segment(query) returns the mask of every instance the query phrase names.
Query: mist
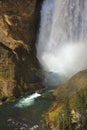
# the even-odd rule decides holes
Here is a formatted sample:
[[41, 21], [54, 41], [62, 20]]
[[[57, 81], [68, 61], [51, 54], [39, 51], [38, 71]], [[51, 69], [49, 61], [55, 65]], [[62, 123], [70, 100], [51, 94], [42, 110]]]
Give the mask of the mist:
[[38, 39], [36, 48], [37, 50], [37, 56], [42, 67], [45, 72], [45, 80], [43, 80], [47, 83], [56, 85], [59, 84], [68, 79], [78, 72], [83, 70], [87, 69], [87, 53], [86, 55], [87, 49], [87, 14], [86, 16], [87, 8], [87, 1], [85, 0], [76, 0], [78, 1], [72, 0], [54, 0], [56, 1], [50, 0], [45, 0], [42, 7], [41, 14], [41, 21], [40, 26]]

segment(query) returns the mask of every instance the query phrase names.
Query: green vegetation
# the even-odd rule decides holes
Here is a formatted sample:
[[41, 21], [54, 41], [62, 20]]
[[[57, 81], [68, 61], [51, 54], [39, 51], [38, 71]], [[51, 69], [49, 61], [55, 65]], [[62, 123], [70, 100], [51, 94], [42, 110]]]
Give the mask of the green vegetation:
[[71, 127], [71, 112], [70, 105], [68, 97], [65, 98], [65, 102], [62, 112], [60, 113], [59, 120], [59, 129], [62, 130], [72, 130]]
[[[55, 98], [55, 100], [53, 104], [50, 108], [48, 112], [47, 111], [46, 120], [47, 123], [50, 127], [51, 128], [55, 130], [65, 130], [64, 127], [66, 127], [66, 122], [68, 122], [67, 130], [87, 130], [86, 122], [87, 122], [86, 120], [87, 116], [86, 118], [87, 112], [86, 114], [87, 108], [87, 69], [76, 74], [70, 79], [64, 83], [58, 86], [55, 90], [53, 94], [53, 95]], [[67, 115], [67, 106], [70, 112]], [[65, 105], [67, 104], [67, 101], [69, 105]], [[68, 101], [65, 100], [67, 99]], [[67, 98], [64, 98], [65, 97]]]
[[65, 98], [64, 106], [63, 107], [59, 115], [59, 123], [58, 121], [59, 125], [59, 130], [87, 130], [87, 107], [86, 109], [87, 103], [87, 90], [85, 89], [82, 90], [78, 92], [77, 93], [75, 97], [75, 102], [73, 108], [71, 108], [71, 104], [68, 97]]

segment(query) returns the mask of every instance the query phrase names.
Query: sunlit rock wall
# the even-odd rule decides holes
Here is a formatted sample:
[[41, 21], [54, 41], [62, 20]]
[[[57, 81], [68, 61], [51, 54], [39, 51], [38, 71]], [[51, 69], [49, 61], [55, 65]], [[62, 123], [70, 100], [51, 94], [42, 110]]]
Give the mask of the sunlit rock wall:
[[0, 97], [6, 96], [7, 97], [15, 96], [18, 97], [26, 92], [32, 92], [36, 90], [41, 88], [40, 82], [41, 82], [39, 71], [40, 67], [38, 61], [36, 57], [36, 53], [35, 46], [36, 38], [38, 30], [40, 17], [40, 9], [42, 0], [38, 0], [40, 1], [38, 2], [35, 0], [17, 0], [13, 1], [11, 0], [5, 1], [7, 0], [1, 0], [0, 3]]

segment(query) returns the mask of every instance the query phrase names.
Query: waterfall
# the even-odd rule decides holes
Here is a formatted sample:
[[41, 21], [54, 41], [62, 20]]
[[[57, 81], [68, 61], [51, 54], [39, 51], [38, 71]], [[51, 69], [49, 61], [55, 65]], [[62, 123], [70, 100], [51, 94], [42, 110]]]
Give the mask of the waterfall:
[[[57, 83], [57, 84], [64, 81], [72, 76], [76, 73], [82, 70], [87, 69], [87, 53], [86, 55], [87, 47], [87, 0], [44, 0], [41, 11], [41, 21], [40, 26], [38, 39], [36, 48], [37, 50], [37, 56], [40, 62], [43, 69], [46, 73], [45, 81], [48, 80], [54, 83], [54, 84]], [[56, 78], [53, 80], [51, 79]]]

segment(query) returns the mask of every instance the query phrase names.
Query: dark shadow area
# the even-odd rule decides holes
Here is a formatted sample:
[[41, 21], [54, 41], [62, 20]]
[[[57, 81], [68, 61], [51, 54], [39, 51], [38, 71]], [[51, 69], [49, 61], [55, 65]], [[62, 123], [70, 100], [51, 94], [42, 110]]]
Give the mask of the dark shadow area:
[[13, 53], [12, 49], [11, 49], [5, 45], [1, 42], [0, 41], [0, 46], [6, 50], [9, 51]]

